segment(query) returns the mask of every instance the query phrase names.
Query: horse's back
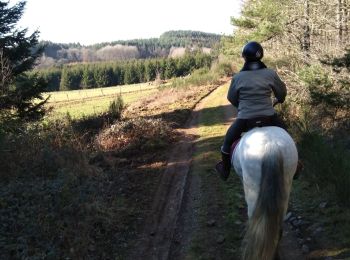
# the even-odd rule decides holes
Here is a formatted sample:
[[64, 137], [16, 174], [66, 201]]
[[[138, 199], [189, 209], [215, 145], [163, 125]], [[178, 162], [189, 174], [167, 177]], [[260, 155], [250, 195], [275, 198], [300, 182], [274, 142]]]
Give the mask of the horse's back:
[[233, 163], [238, 158], [241, 162], [242, 160], [257, 161], [262, 160], [263, 156], [270, 152], [279, 151], [282, 155], [285, 164], [289, 162], [292, 164], [296, 164], [298, 159], [297, 149], [296, 148], [295, 143], [290, 135], [283, 129], [279, 127], [271, 126], [266, 127], [255, 128], [245, 134], [242, 138], [238, 145], [234, 155], [233, 156]]
[[262, 168], [266, 161], [275, 162], [279, 161], [283, 170], [278, 174], [282, 174], [287, 194], [289, 194], [298, 159], [298, 153], [294, 142], [292, 138], [284, 129], [273, 126], [269, 126], [267, 127], [255, 128], [244, 135], [237, 146], [233, 156], [233, 165], [237, 174], [242, 178], [245, 196], [248, 206], [248, 216], [251, 216], [259, 195], [262, 173]]
[[245, 179], [249, 179], [254, 178], [257, 186], [260, 181], [260, 175], [257, 173], [261, 172], [261, 167], [263, 159], [268, 155], [276, 158], [280, 155], [282, 156], [284, 173], [290, 181], [291, 181], [296, 169], [298, 158], [297, 150], [294, 142], [290, 135], [283, 129], [275, 126], [269, 126], [267, 127], [255, 128], [245, 134], [242, 138], [236, 149], [232, 159], [233, 165], [236, 171], [236, 173]]
[[280, 147], [289, 147], [296, 150], [294, 141], [288, 133], [283, 129], [279, 127], [273, 126], [266, 127], [255, 128], [248, 132], [242, 137], [241, 141], [241, 145], [257, 149], [262, 149], [267, 148], [264, 146], [271, 144], [276, 145]]

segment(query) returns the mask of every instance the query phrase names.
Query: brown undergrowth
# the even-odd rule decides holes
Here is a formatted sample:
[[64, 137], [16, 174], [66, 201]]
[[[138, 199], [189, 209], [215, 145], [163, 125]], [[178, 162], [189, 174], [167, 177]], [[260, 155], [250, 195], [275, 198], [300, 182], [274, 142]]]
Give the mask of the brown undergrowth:
[[112, 123], [111, 118], [105, 115], [74, 120], [69, 118], [44, 125], [29, 126], [17, 129], [15, 133], [1, 133], [0, 160], [0, 217], [1, 221], [0, 232], [0, 246], [2, 256], [6, 258], [84, 258], [123, 259], [132, 240], [149, 212], [154, 192], [159, 181], [159, 176], [166, 166], [168, 147], [180, 138], [175, 128], [183, 125], [195, 104], [216, 87], [215, 85], [185, 88], [177, 90], [167, 89], [158, 93], [156, 97], [141, 100], [127, 109], [120, 120]]

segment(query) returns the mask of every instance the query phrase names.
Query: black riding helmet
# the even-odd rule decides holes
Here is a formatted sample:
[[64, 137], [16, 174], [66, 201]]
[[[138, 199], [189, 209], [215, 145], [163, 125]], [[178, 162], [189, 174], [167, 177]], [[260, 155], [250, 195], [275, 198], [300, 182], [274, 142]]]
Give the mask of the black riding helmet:
[[252, 41], [250, 42], [249, 42], [243, 47], [242, 52], [242, 56], [247, 62], [254, 61], [258, 61], [262, 59], [263, 55], [263, 49], [261, 45], [258, 42]]

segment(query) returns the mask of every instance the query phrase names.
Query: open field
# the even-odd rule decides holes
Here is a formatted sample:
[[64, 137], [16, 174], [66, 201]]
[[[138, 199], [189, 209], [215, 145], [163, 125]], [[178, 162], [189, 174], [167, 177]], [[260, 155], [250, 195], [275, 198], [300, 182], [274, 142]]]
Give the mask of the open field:
[[141, 84], [127, 85], [114, 87], [94, 89], [66, 91], [45, 93], [46, 97], [50, 94], [50, 98], [46, 106], [51, 110], [47, 117], [50, 119], [55, 119], [65, 117], [68, 113], [71, 118], [76, 119], [86, 116], [96, 115], [107, 111], [111, 102], [121, 95], [126, 106], [144, 97], [154, 94], [158, 91], [158, 86], [155, 84], [143, 83]]
[[49, 95], [50, 97], [47, 103], [66, 102], [88, 99], [99, 97], [111, 96], [115, 96], [119, 94], [123, 94], [127, 93], [144, 91], [154, 89], [160, 86], [153, 83], [139, 83], [141, 84], [123, 85], [113, 87], [97, 88], [80, 90], [62, 91], [52, 92], [48, 92], [43, 95], [46, 99]]
[[[52, 103], [48, 103], [47, 106], [53, 110], [49, 114], [49, 118], [61, 118], [68, 114], [73, 118], [77, 119], [86, 116], [96, 115], [107, 111], [111, 102], [117, 98], [119, 94], [110, 94], [112, 95], [98, 96], [86, 99], [84, 98], [80, 99], [76, 99], [73, 101]], [[143, 97], [154, 94], [158, 91], [155, 87], [154, 89], [124, 93], [121, 94], [124, 104], [128, 105], [138, 100]]]

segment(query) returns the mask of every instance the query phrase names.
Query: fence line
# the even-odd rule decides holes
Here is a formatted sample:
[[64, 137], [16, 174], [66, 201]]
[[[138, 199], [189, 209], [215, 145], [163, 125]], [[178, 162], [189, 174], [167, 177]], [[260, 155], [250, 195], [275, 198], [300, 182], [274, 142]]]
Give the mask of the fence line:
[[63, 102], [67, 102], [71, 101], [91, 98], [95, 98], [107, 96], [114, 96], [118, 95], [118, 89], [119, 91], [119, 95], [124, 94], [135, 92], [140, 92], [157, 88], [158, 86], [154, 84], [147, 84], [143, 83], [138, 85], [140, 86], [134, 85], [123, 85], [115, 87], [97, 88], [93, 89], [75, 90], [60, 92], [52, 92], [44, 94], [44, 96], [52, 95], [48, 101], [49, 103], [54, 102], [54, 103]]

